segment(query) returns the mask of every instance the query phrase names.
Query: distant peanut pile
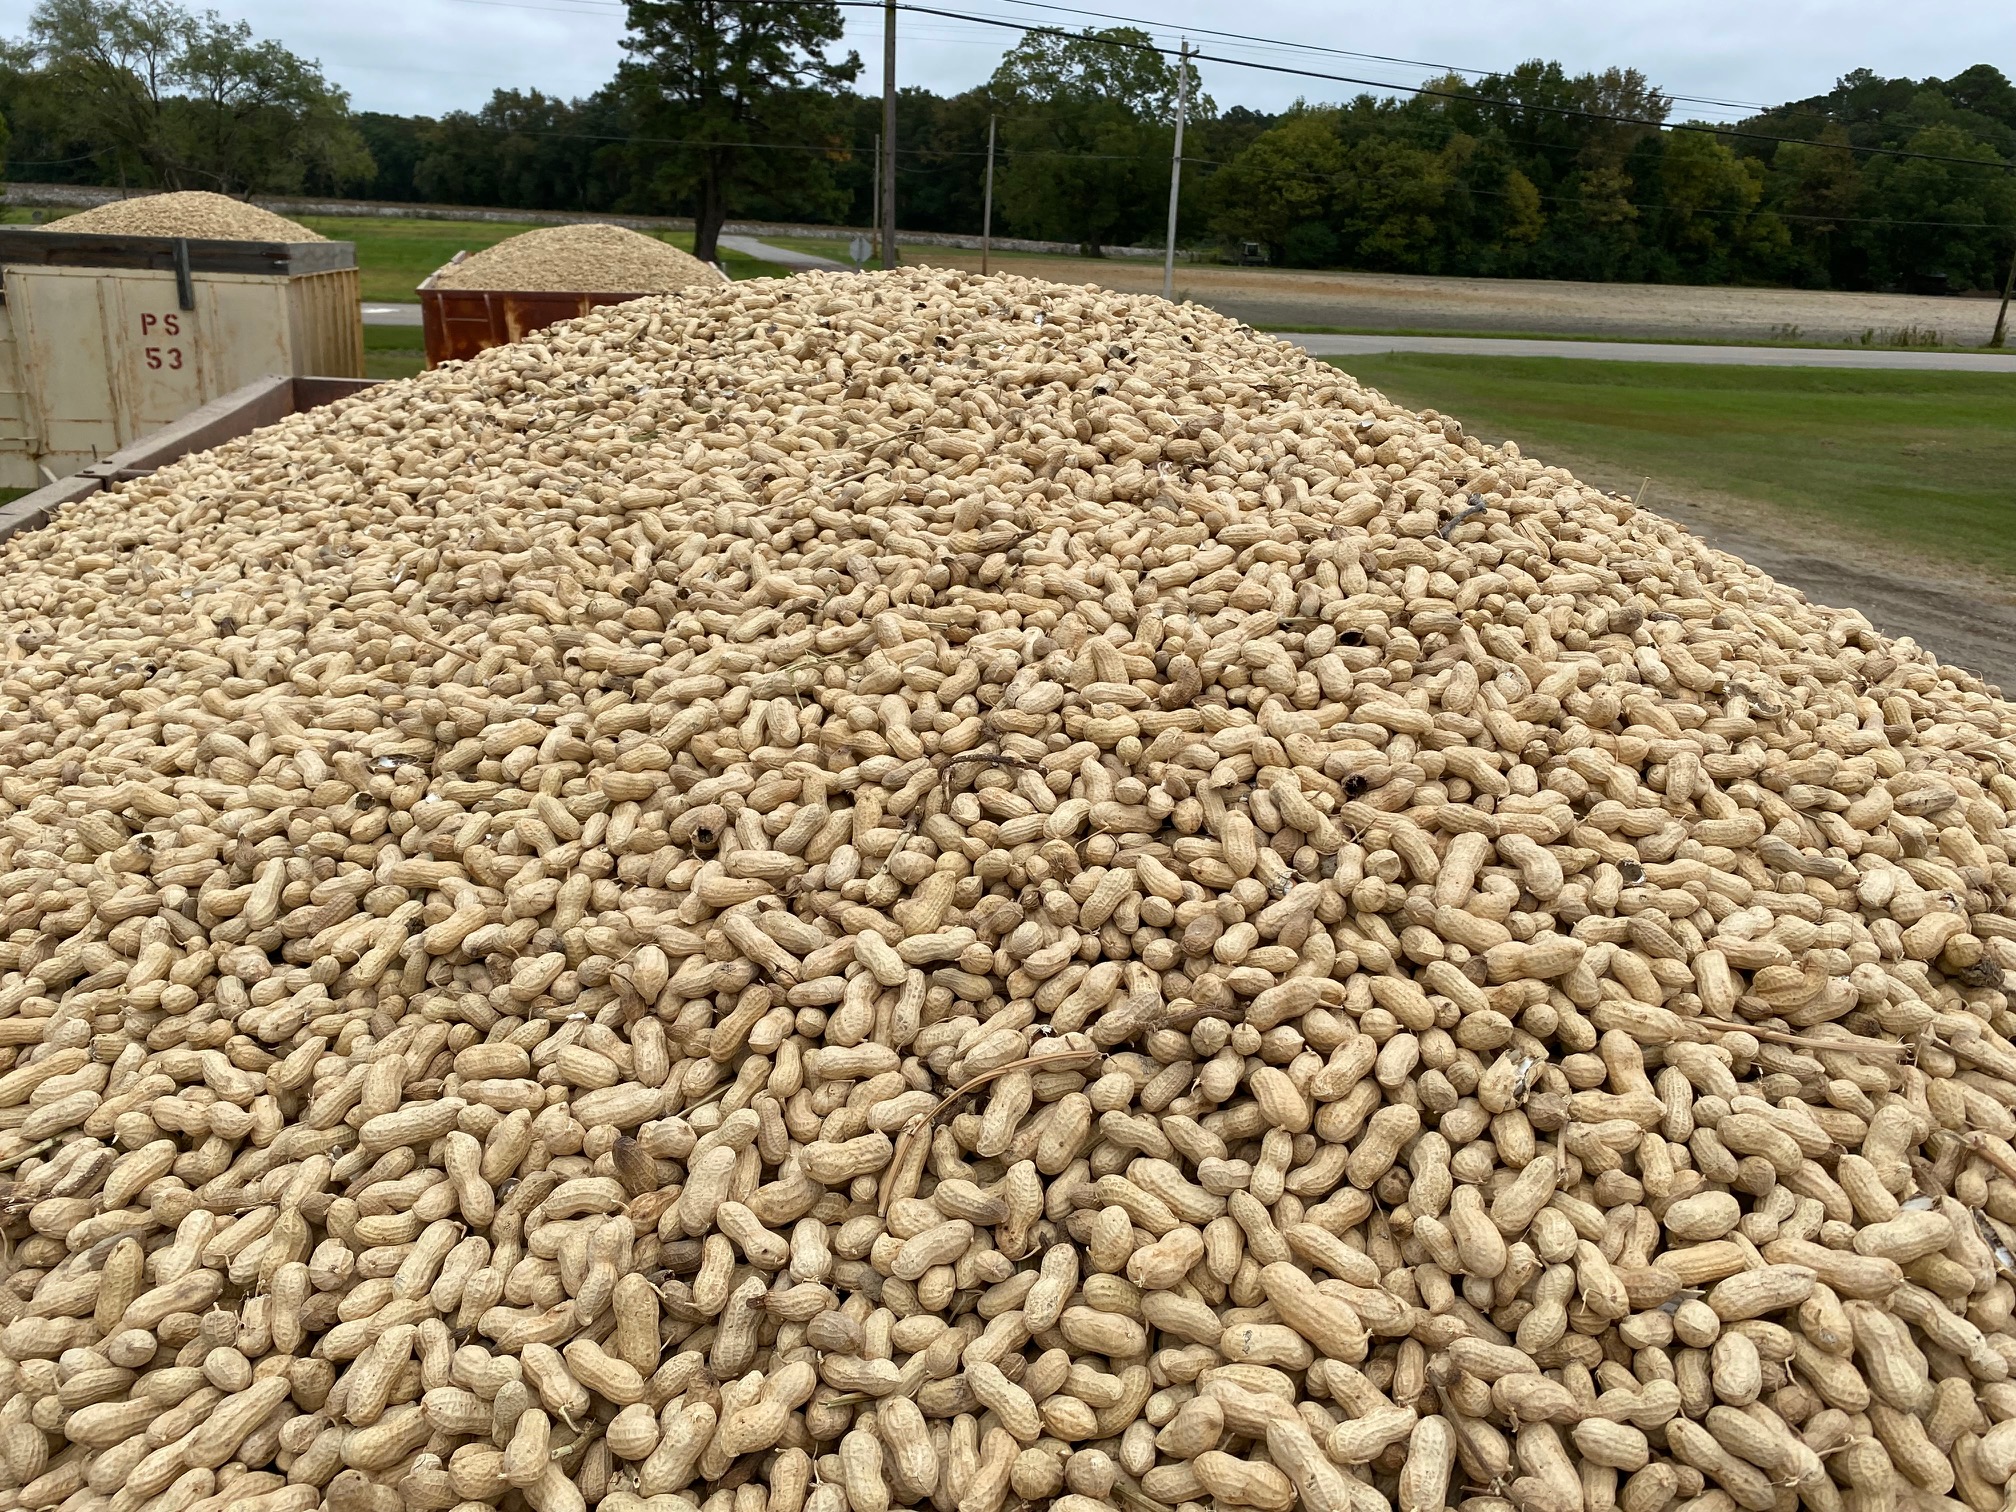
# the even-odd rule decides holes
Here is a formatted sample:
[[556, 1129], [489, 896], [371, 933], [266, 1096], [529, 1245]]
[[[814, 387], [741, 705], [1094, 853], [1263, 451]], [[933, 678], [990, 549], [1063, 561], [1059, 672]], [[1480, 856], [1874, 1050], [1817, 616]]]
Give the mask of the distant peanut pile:
[[548, 1512], [1002, 1512], [1237, 1508], [1273, 1512], [1888, 1512], [1901, 1501], [2000, 1512], [2016, 1461], [2016, 1020], [2016, 706], [1648, 515], [1205, 310], [1090, 288], [908, 269], [739, 284], [620, 307], [302, 416], [83, 501], [0, 556], [0, 1507], [218, 1512], [497, 1506]]
[[102, 235], [158, 236], [262, 242], [325, 242], [325, 237], [296, 222], [247, 203], [208, 191], [179, 191], [111, 201], [39, 228]]
[[724, 281], [718, 269], [669, 244], [621, 226], [587, 222], [526, 231], [443, 267], [428, 281], [433, 288], [533, 292], [665, 293], [717, 285]]

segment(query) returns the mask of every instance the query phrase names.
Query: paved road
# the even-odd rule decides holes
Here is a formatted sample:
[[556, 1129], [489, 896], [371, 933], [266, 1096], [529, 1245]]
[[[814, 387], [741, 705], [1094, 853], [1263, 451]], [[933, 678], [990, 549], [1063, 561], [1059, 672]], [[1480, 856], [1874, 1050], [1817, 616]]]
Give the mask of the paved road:
[[1279, 333], [1318, 356], [1354, 356], [1402, 352], [1511, 357], [1554, 357], [1571, 359], [1720, 365], [1937, 370], [2016, 373], [2016, 355], [1922, 350], [1762, 347], [1536, 339]]
[[418, 327], [422, 325], [421, 306], [417, 303], [391, 303], [365, 302], [362, 306], [362, 323], [368, 326]]
[[749, 235], [721, 235], [718, 239], [721, 246], [744, 255], [782, 266], [800, 270], [849, 270], [851, 265], [844, 262], [774, 245]]

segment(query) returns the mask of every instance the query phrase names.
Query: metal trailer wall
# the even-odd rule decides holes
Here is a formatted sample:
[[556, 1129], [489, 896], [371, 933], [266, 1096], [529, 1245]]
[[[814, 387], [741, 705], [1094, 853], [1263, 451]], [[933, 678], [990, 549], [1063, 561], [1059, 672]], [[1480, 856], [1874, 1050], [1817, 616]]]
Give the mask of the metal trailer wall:
[[438, 288], [424, 282], [417, 291], [421, 307], [424, 347], [429, 368], [448, 360], [468, 359], [489, 348], [518, 342], [533, 332], [588, 313], [593, 308], [624, 303], [649, 296], [637, 293], [511, 292]]
[[331, 403], [372, 386], [374, 379], [269, 374], [205, 405], [104, 458], [75, 475], [47, 485], [0, 508], [0, 540], [46, 525], [63, 506], [81, 500], [114, 484], [138, 479], [190, 454], [222, 444], [300, 411]]
[[0, 487], [26, 488], [73, 473], [266, 374], [363, 377], [362, 325], [354, 247], [347, 243], [243, 243], [89, 235], [54, 231], [0, 231]]

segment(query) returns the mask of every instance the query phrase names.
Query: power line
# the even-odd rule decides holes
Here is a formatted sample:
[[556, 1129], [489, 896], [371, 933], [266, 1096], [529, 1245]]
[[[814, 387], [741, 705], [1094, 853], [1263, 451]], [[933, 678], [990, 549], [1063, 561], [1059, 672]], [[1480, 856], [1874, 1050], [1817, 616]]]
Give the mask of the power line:
[[[1263, 38], [1211, 28], [1185, 25], [1185, 32], [1251, 45], [1275, 47], [1319, 54], [1437, 69], [1453, 72], [1483, 74], [1491, 71], [1450, 64], [1356, 51], [1283, 39]], [[1025, 5], [1040, 9], [1139, 26], [1151, 30], [1168, 30], [1166, 24], [1139, 18], [1049, 3], [1045, 0], [1004, 0], [1004, 3]]]
[[[1937, 162], [1979, 168], [2003, 168], [2007, 164], [1954, 155], [1786, 137], [1706, 123], [1670, 123], [1651, 118], [1626, 116], [1536, 102], [1501, 99], [1470, 93], [1404, 85], [1277, 64], [1191, 52], [1192, 60], [1433, 98], [1662, 131], [1685, 132], [1771, 143], [1775, 146], [1800, 145], [1902, 159]], [[1178, 51], [1153, 43], [1076, 33], [1059, 28], [947, 10], [906, 0], [896, 0], [897, 9], [1074, 41], [1081, 41], [1174, 57]], [[839, 7], [881, 9], [885, 0], [829, 0]], [[739, 0], [743, 3], [773, 3], [777, 0]]]
[[[1189, 59], [1327, 82], [1343, 83], [1401, 94], [1670, 132], [1685, 132], [1786, 146], [1792, 145], [1902, 159], [1981, 168], [2001, 168], [2009, 165], [1980, 159], [1886, 147], [1781, 136], [1711, 123], [1669, 122], [1654, 118], [1627, 116], [1531, 101], [1514, 100], [1296, 68], [1287, 65], [1192, 52]], [[1179, 51], [1157, 44], [1073, 32], [1060, 28], [927, 6], [911, 0], [896, 0], [896, 10], [1073, 41], [1081, 41], [1174, 57]], [[1455, 73], [1482, 73], [1472, 69], [1273, 40], [1213, 30], [1208, 34], [1257, 46], [1278, 46], [1429, 67], [1447, 67]], [[457, 0], [464, 3], [587, 14], [525, 4], [521, 0]], [[839, 8], [883, 10], [887, 0], [829, 0]], [[1045, 8], [1151, 26], [1155, 23], [1046, 4]], [[1749, 104], [1678, 95], [1666, 98], [1743, 109]], [[775, 4], [786, 0], [728, 0], [740, 4]], [[586, 4], [614, 4], [616, 0], [580, 0]], [[1043, 3], [1039, 0], [1010, 0], [1014, 3]]]
[[[1984, 160], [1738, 132], [1710, 126], [1670, 125], [1649, 119], [1615, 116], [1573, 108], [1498, 100], [1469, 94], [1421, 89], [1412, 93], [1513, 109], [1531, 109], [1560, 116], [1714, 135], [1731, 135], [1769, 141], [1779, 145], [1801, 145], [1984, 167], [2002, 166]], [[465, 117], [459, 126], [512, 134], [605, 141], [617, 144], [736, 148], [854, 155], [861, 147], [852, 143], [799, 144], [701, 139], [680, 139], [555, 131], [487, 123]], [[1773, 214], [1784, 220], [1880, 226], [1932, 227], [1950, 229], [1997, 229], [1996, 223], [1937, 221], [1798, 213], [1763, 207], [1747, 212], [1633, 203], [1634, 211], [1672, 210], [1677, 213], [1718, 215]], [[948, 11], [898, 0], [898, 9], [1075, 40], [1170, 55], [1177, 52], [1154, 44], [1077, 34], [1062, 30]], [[1159, 154], [1117, 154], [1035, 149], [1008, 149], [1006, 157], [1103, 161], [1160, 161]], [[917, 158], [984, 157], [975, 149], [898, 148], [899, 155]], [[1191, 53], [1189, 58], [1301, 75], [1306, 71]], [[1128, 18], [1046, 4], [1041, 0], [1009, 0], [1077, 14], [1121, 20]], [[883, 10], [883, 0], [833, 0], [843, 7]], [[1185, 165], [1216, 169], [1228, 166], [1222, 161], [1184, 157]], [[1536, 192], [1536, 197], [1549, 203], [1577, 204], [1577, 198]], [[1337, 182], [1343, 175], [1293, 174], [1307, 182]], [[1493, 197], [1507, 197], [1507, 192], [1462, 185], [1464, 192]], [[516, 0], [459, 0], [463, 3], [503, 5], [516, 4]], [[1369, 83], [1344, 76], [1307, 74], [1340, 82]], [[1509, 138], [1545, 148], [1572, 146]], [[921, 164], [902, 170], [911, 174], [934, 171]], [[615, 4], [617, 0], [580, 0], [586, 4]], [[773, 0], [740, 0], [746, 4], [777, 3]], [[1310, 50], [1342, 53], [1310, 44]], [[1210, 35], [1231, 36], [1235, 34], [1209, 30]], [[1404, 86], [1376, 86], [1405, 92]]]
[[[1483, 76], [1502, 74], [1502, 70], [1477, 68], [1454, 64], [1363, 52], [1283, 39], [1261, 38], [1204, 27], [1185, 26], [1187, 32], [1253, 45], [1441, 70], [1446, 72]], [[1055, 4], [1047, 0], [1004, 0], [1005, 3], [1139, 26], [1155, 30], [1168, 30], [1168, 26], [1143, 19]], [[1707, 97], [1669, 93], [1665, 98], [1681, 102], [1760, 112], [1773, 108], [1751, 102], [1734, 102]]]
[[[814, 153], [850, 159], [868, 150], [857, 143], [794, 143], [661, 137], [558, 130], [480, 121], [466, 116], [454, 123], [455, 128], [511, 135], [632, 145], [734, 148]], [[2000, 229], [1998, 223], [1906, 219], [1793, 212], [1760, 205], [1746, 212], [1627, 201], [1636, 212], [1667, 211], [1718, 216], [1773, 215], [1780, 219], [1838, 224], [1966, 229]], [[1159, 165], [1164, 159], [1159, 151], [1135, 154], [1078, 152], [1046, 149], [999, 149], [998, 158], [1024, 159], [1134, 162]], [[985, 151], [953, 148], [898, 148], [900, 156], [918, 159], [984, 158]], [[1470, 185], [1458, 179], [1451, 185], [1461, 193], [1497, 198], [1510, 197], [1510, 192]], [[1231, 165], [1226, 160], [1183, 156], [1184, 167], [1222, 171]], [[1338, 183], [1351, 177], [1347, 174], [1291, 173], [1284, 176], [1315, 183]], [[1549, 203], [1571, 205], [1583, 203], [1578, 197], [1544, 193], [1535, 189], [1536, 198]], [[914, 175], [944, 171], [929, 162], [898, 166], [902, 173]]]
[[[1503, 76], [1503, 71], [1350, 50], [1277, 38], [1259, 38], [1211, 28], [1190, 28], [1198, 33], [1245, 45], [1389, 63], [1476, 76]], [[523, 0], [456, 0], [461, 3], [585, 15], [628, 9], [623, 0], [565, 0], [559, 5], [535, 5]], [[1004, 0], [1004, 3], [1030, 5], [1041, 9], [1167, 31], [1168, 27], [1145, 19], [1054, 4], [1044, 0]], [[1726, 101], [1711, 97], [1669, 93], [1663, 96], [1670, 101], [1763, 113], [1775, 107], [1750, 102]], [[955, 20], [1010, 26], [1022, 30], [1042, 30], [1003, 20], [945, 12], [933, 12]], [[875, 8], [875, 0], [860, 0], [854, 8]], [[1265, 66], [1224, 59], [1213, 59], [1239, 66]], [[776, 3], [776, 0], [740, 0], [746, 4]], [[1405, 91], [1410, 86], [1374, 85]], [[899, 9], [917, 10], [921, 7], [899, 5]]]
[[[679, 138], [561, 130], [482, 121], [464, 112], [452, 122], [452, 129], [484, 131], [511, 135], [604, 142], [610, 144], [773, 150], [821, 154], [847, 159], [870, 150], [856, 142], [799, 143], [703, 138]], [[1033, 149], [1004, 149], [1000, 155], [1006, 157], [1082, 159], [1080, 160], [1163, 162], [1160, 152], [1140, 154], [1098, 153]], [[946, 148], [898, 148], [899, 155], [920, 158], [983, 157], [985, 152]], [[1185, 163], [1216, 167], [1223, 166], [1215, 161], [1185, 158]], [[468, 0], [468, 3], [504, 3], [504, 0]], [[437, 126], [449, 122], [446, 116], [436, 122]]]

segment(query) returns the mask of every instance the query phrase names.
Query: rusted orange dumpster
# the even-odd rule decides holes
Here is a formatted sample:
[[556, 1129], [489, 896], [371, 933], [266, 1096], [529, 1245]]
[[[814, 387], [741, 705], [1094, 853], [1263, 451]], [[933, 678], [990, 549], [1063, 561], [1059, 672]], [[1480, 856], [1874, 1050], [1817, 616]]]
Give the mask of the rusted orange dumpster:
[[467, 359], [488, 348], [515, 342], [536, 331], [583, 314], [592, 308], [623, 303], [648, 296], [637, 293], [518, 292], [435, 288], [424, 284], [417, 291], [421, 306], [425, 353], [430, 367], [448, 360]]

